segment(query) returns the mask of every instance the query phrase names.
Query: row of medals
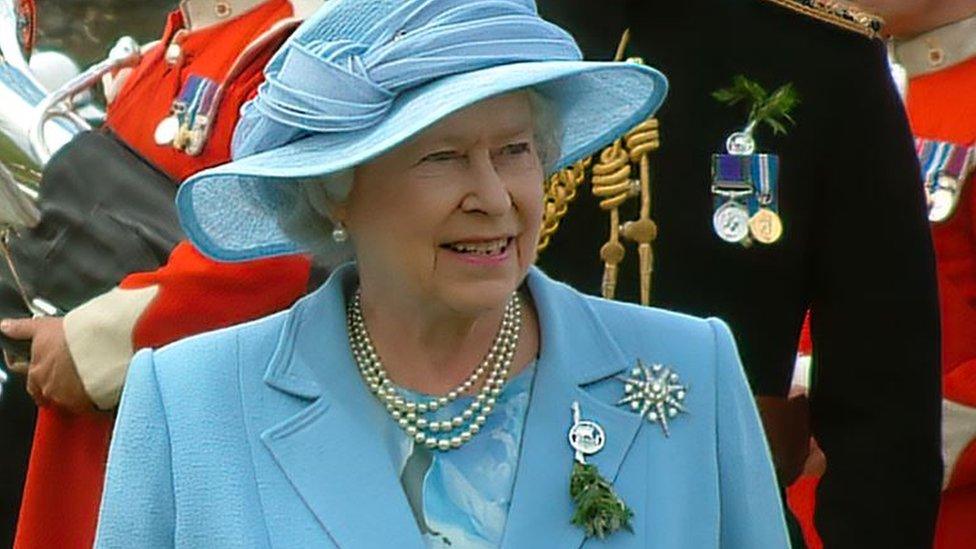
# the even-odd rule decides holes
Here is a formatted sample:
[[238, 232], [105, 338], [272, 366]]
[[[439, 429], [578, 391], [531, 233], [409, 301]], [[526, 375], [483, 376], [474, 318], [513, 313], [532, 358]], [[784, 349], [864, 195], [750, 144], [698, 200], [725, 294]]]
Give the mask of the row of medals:
[[776, 212], [765, 206], [760, 206], [759, 210], [750, 217], [747, 207], [735, 198], [730, 198], [727, 202], [718, 208], [713, 216], [713, 226], [716, 233], [722, 240], [731, 243], [748, 243], [749, 237], [763, 244], [772, 244], [776, 242], [782, 237], [783, 231], [782, 221]]
[[181, 123], [181, 106], [180, 102], [174, 102], [171, 113], [158, 124], [154, 133], [154, 142], [160, 146], [171, 146], [177, 150], [185, 152], [190, 155], [200, 154], [205, 143], [205, 136], [207, 121], [206, 115], [198, 114], [195, 118], [192, 129], [187, 123]]
[[[206, 142], [207, 134], [211, 113], [197, 113], [193, 118], [191, 127], [191, 120], [184, 120], [189, 105], [180, 98], [173, 100], [169, 114], [158, 123], [154, 132], [154, 142], [160, 146], [171, 146], [175, 149], [192, 156], [200, 154]], [[164, 57], [168, 65], [173, 66], [180, 62], [184, 56], [180, 43], [186, 31], [181, 29], [176, 34], [166, 49]]]
[[[783, 226], [781, 218], [770, 206], [773, 201], [772, 196], [760, 195], [759, 200], [760, 207], [757, 212], [750, 217], [748, 207], [739, 200], [748, 199], [754, 191], [735, 191], [715, 212], [712, 219], [714, 231], [725, 242], [749, 245], [754, 240], [767, 245], [775, 243], [783, 236]], [[747, 156], [755, 153], [755, 143], [750, 133], [736, 132], [729, 137], [726, 143], [728, 154]]]
[[[773, 244], [781, 238], [783, 231], [782, 221], [776, 212], [768, 207], [768, 201], [760, 197], [760, 209], [750, 217], [747, 206], [738, 201], [742, 197], [731, 197], [716, 210], [713, 216], [713, 226], [716, 233], [722, 240], [732, 243], [749, 243], [749, 237], [763, 244]], [[955, 210], [959, 200], [961, 185], [959, 179], [943, 174], [938, 177], [936, 185], [931, 189], [926, 184], [925, 192], [929, 215], [929, 221], [933, 223], [943, 223], [951, 217]]]

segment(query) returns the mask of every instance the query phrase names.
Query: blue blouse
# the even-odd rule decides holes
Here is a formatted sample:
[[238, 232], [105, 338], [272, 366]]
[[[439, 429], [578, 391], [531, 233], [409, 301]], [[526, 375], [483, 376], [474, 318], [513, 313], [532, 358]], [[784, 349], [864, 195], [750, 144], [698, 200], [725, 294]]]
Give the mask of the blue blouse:
[[[395, 431], [395, 460], [402, 484], [428, 548], [494, 548], [500, 545], [508, 513], [525, 420], [535, 368], [534, 362], [508, 382], [497, 399], [494, 410], [479, 433], [459, 449], [444, 452], [432, 451], [416, 444], [400, 430]], [[432, 414], [432, 419], [446, 420], [461, 413], [471, 402], [474, 397], [462, 397]], [[415, 401], [429, 396], [401, 389], [404, 394]]]

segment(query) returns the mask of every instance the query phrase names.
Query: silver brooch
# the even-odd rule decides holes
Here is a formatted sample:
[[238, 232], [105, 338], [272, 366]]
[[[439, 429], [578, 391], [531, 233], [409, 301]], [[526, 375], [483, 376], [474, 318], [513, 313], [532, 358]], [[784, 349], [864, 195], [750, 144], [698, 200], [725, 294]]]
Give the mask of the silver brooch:
[[649, 368], [639, 358], [636, 366], [630, 371], [628, 376], [617, 377], [624, 382], [625, 395], [616, 405], [627, 405], [634, 411], [638, 412], [650, 422], [660, 424], [665, 436], [670, 436], [669, 420], [673, 419], [680, 413], [688, 413], [683, 404], [688, 388], [680, 383], [679, 376], [672, 369], [661, 364], [654, 364]]
[[602, 427], [593, 421], [581, 419], [580, 407], [578, 402], [572, 403], [573, 419], [573, 424], [568, 434], [569, 442], [575, 453], [574, 458], [578, 463], [582, 464], [586, 463], [585, 459], [587, 455], [592, 455], [597, 453], [604, 447], [606, 439], [605, 433]]

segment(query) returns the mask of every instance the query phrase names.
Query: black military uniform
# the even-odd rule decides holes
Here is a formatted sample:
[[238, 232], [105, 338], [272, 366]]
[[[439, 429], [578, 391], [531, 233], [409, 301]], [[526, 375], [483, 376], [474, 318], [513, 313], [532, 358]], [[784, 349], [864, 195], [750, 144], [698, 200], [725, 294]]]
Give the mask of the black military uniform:
[[[541, 14], [574, 32], [588, 57], [610, 59], [624, 27], [634, 32], [628, 55], [639, 55], [670, 78], [670, 95], [659, 113], [663, 147], [653, 155], [653, 216], [658, 225], [652, 298], [653, 305], [729, 321], [756, 395], [785, 396], [789, 388], [799, 332], [805, 312], [810, 308], [816, 359], [811, 401], [811, 428], [827, 457], [828, 466], [818, 491], [817, 528], [827, 547], [930, 547], [938, 503], [942, 468], [940, 460], [939, 320], [933, 254], [915, 154], [902, 105], [890, 80], [882, 42], [799, 13], [771, 0], [717, 0], [633, 1], [539, 0]], [[725, 151], [725, 138], [745, 124], [745, 111], [719, 104], [710, 93], [729, 84], [738, 73], [771, 88], [792, 82], [803, 100], [793, 114], [796, 124], [784, 137], [757, 129], [758, 147], [781, 156], [779, 212], [786, 230], [779, 243], [746, 247], [721, 241], [712, 229], [710, 155]], [[598, 294], [602, 270], [598, 252], [607, 235], [607, 220], [586, 187], [539, 261], [545, 271], [586, 291]], [[636, 302], [637, 255], [632, 245], [621, 267], [617, 298]], [[797, 0], [800, 11], [814, 2]]]

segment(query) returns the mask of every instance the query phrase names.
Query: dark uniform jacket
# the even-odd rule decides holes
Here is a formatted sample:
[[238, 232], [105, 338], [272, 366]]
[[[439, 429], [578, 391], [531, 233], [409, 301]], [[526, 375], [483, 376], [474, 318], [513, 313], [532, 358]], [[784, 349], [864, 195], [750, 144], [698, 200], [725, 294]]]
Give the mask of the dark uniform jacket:
[[[660, 112], [662, 148], [652, 155], [653, 217], [658, 225], [652, 293], [653, 305], [694, 314], [720, 316], [732, 326], [755, 394], [786, 395], [790, 385], [798, 335], [805, 312], [811, 309], [815, 356], [810, 425], [828, 460], [827, 472], [820, 483], [816, 524], [827, 547], [930, 547], [941, 483], [940, 437], [939, 322], [933, 253], [913, 144], [899, 97], [891, 84], [882, 43], [792, 11], [765, 0], [601, 0], [539, 0], [541, 14], [574, 32], [588, 58], [611, 59], [622, 30], [629, 25], [634, 36], [627, 54], [638, 55], [670, 78], [670, 94]], [[779, 211], [786, 230], [779, 243], [746, 248], [721, 241], [711, 229], [710, 154], [723, 152], [726, 136], [745, 125], [747, 110], [719, 104], [710, 93], [728, 84], [739, 73], [772, 89], [792, 81], [802, 99], [787, 136], [773, 136], [767, 127], [756, 130], [758, 152], [775, 152], [781, 159]], [[539, 262], [552, 275], [590, 293], [598, 293], [603, 268], [598, 252], [608, 233], [608, 218], [585, 187]], [[631, 244], [620, 272], [617, 298], [637, 301], [637, 249]], [[637, 218], [634, 210], [624, 210], [622, 220]]]

